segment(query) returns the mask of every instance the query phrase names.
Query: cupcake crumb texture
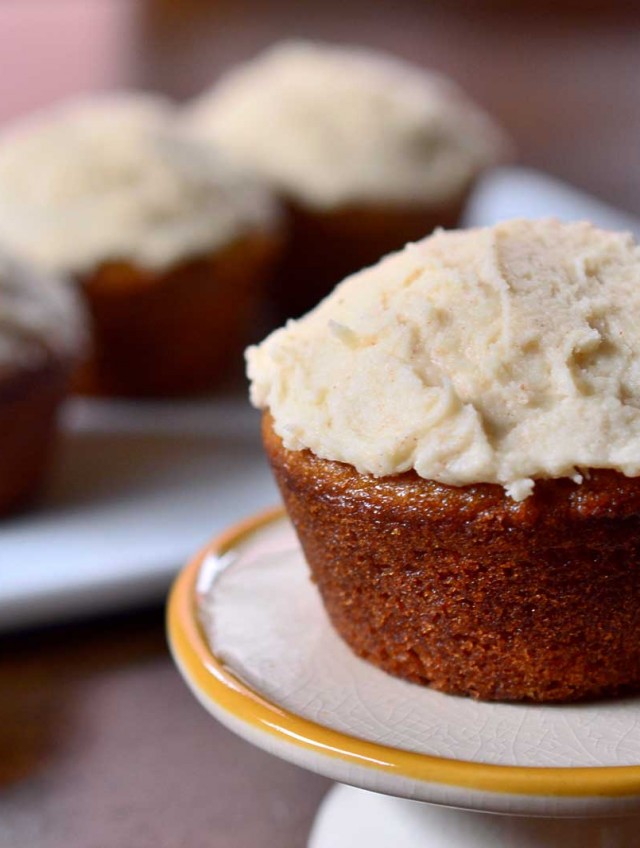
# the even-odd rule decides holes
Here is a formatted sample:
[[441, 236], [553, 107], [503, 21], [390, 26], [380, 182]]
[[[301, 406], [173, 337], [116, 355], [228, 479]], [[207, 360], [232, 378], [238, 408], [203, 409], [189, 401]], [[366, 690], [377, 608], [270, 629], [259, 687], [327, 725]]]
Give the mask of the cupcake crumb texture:
[[535, 478], [569, 478], [579, 483], [586, 468], [609, 468], [632, 477], [640, 475], [640, 248], [630, 234], [602, 231], [585, 222], [567, 224], [548, 219], [510, 221], [487, 228], [437, 233], [346, 279], [333, 293], [303, 318], [289, 323], [246, 352], [253, 404], [272, 413], [275, 430], [289, 450], [309, 449], [319, 457], [352, 464], [359, 472], [383, 477], [414, 469], [421, 477], [457, 486], [483, 482], [503, 484], [509, 496], [518, 502], [532, 494]]

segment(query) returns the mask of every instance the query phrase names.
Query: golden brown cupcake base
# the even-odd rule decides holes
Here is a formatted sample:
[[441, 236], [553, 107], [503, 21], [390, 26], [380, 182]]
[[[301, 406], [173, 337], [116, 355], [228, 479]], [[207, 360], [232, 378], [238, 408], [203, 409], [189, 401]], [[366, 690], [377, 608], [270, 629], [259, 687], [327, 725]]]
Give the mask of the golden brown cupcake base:
[[316, 211], [291, 203], [287, 203], [290, 237], [283, 261], [272, 282], [271, 299], [278, 319], [297, 317], [311, 309], [347, 276], [378, 261], [381, 257], [429, 234], [437, 227], [451, 228], [457, 226], [467, 195], [462, 196], [434, 208], [354, 206], [337, 210]]
[[580, 486], [566, 479], [538, 481], [533, 495], [518, 504], [509, 499], [500, 486], [484, 484], [456, 488], [425, 480], [412, 473], [379, 479], [357, 473], [351, 466], [318, 458], [308, 451], [294, 452], [284, 449], [268, 414], [264, 416], [263, 435], [267, 452], [287, 508], [334, 627], [357, 654], [391, 674], [450, 693], [491, 700], [568, 701], [640, 690], [640, 478], [627, 478], [613, 471], [596, 471]]
[[93, 355], [77, 375], [76, 389], [84, 393], [130, 396], [170, 396], [210, 390], [223, 379], [230, 362], [240, 357], [248, 335], [258, 294], [264, 279], [269, 273], [279, 249], [279, 240], [273, 235], [254, 234], [212, 255], [183, 263], [165, 272], [156, 273], [122, 262], [107, 263], [80, 283], [89, 308], [92, 327]]
[[37, 496], [49, 464], [56, 433], [56, 417], [58, 409], [68, 389], [70, 367], [66, 364], [50, 362], [41, 366], [0, 375], [0, 515], [5, 515], [26, 506]]

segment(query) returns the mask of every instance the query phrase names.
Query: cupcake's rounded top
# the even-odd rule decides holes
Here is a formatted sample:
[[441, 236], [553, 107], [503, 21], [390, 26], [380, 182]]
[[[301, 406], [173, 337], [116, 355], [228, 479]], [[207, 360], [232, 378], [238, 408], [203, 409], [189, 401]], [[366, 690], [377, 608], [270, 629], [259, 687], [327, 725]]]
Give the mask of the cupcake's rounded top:
[[323, 209], [362, 203], [436, 205], [457, 198], [480, 171], [502, 158], [507, 147], [503, 134], [451, 81], [387, 55], [360, 48], [301, 42], [285, 42], [230, 72], [186, 111], [185, 123], [193, 135], [212, 140], [244, 166], [252, 169], [286, 196], [308, 207]]
[[11, 372], [13, 368], [36, 366], [46, 359], [52, 358], [73, 361], [83, 352], [88, 336], [87, 320], [77, 294], [69, 282], [50, 276], [45, 279], [42, 274], [5, 256], [0, 254], [0, 375]]
[[175, 137], [173, 110], [168, 102], [156, 96], [121, 92], [65, 103], [16, 124], [0, 135], [0, 242], [12, 252], [46, 269], [66, 273], [86, 273], [107, 261], [128, 261], [144, 268], [161, 269], [182, 260], [212, 251], [257, 228], [271, 227], [277, 216], [276, 206], [265, 190], [221, 162], [212, 149]]
[[630, 476], [640, 476], [640, 248], [629, 234], [602, 231], [587, 223], [566, 224], [551, 220], [515, 220], [487, 228], [435, 233], [347, 279], [310, 313], [271, 334], [262, 344], [247, 351], [252, 403], [273, 413], [275, 430], [290, 450], [309, 449], [319, 457], [349, 463], [361, 472], [383, 477], [414, 469], [420, 476], [454, 486], [485, 482], [502, 484], [515, 501], [529, 496], [536, 478], [569, 477], [579, 482], [586, 468], [611, 468]]

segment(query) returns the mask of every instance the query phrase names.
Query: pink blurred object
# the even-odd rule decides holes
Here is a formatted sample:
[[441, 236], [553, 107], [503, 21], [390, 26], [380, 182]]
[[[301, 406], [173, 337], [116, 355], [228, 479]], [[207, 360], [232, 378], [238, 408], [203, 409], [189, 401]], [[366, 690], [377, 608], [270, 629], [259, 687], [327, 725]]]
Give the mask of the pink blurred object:
[[0, 123], [70, 95], [125, 85], [130, 76], [134, 21], [137, 4], [126, 0], [22, 0], [18, 2], [0, 3], [0, 53], [4, 70], [0, 77]]

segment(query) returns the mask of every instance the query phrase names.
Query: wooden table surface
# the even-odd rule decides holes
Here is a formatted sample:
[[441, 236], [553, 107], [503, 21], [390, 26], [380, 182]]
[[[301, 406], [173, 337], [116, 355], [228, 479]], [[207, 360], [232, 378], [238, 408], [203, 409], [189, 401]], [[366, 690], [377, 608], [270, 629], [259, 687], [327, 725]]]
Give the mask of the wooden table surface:
[[[4, 118], [63, 93], [123, 82], [154, 85], [180, 97], [192, 93], [226, 63], [284, 35], [305, 35], [365, 42], [393, 50], [451, 73], [500, 118], [516, 139], [522, 161], [553, 172], [633, 212], [640, 213], [640, 110], [637, 91], [640, 78], [640, 13], [606, 4], [592, 13], [542, 11], [544, 4], [514, 12], [514, 4], [437, 3], [382, 0], [375, 5], [357, 0], [311, 4], [228, 2], [90, 2], [86, 0], [34, 0], [0, 6], [0, 40], [9, 68], [0, 84], [0, 109]], [[289, 848], [302, 846], [316, 807], [328, 782], [276, 760], [236, 738], [209, 718], [184, 687], [167, 654], [160, 607], [124, 616], [0, 638], [0, 848]], [[188, 18], [174, 17], [177, 8], [188, 11]]]

